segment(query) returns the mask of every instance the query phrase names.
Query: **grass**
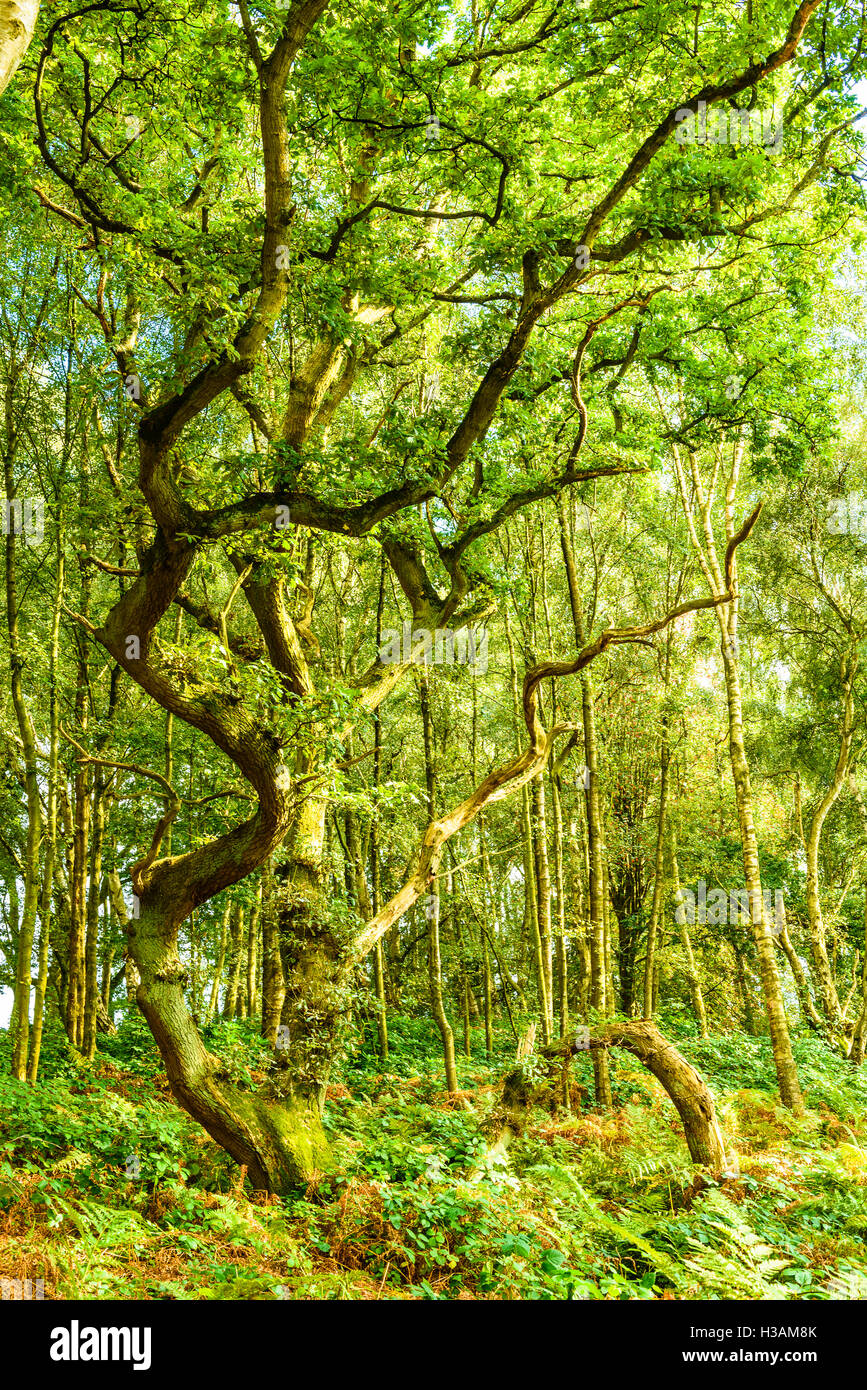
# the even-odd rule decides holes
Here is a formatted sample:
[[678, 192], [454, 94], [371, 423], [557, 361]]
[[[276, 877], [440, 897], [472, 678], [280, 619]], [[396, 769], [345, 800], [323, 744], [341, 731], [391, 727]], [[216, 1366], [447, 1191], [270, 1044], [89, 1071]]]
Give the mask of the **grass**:
[[[740, 1178], [723, 1186], [699, 1187], [673, 1107], [658, 1085], [631, 1057], [611, 1057], [615, 1110], [603, 1115], [585, 1103], [593, 1079], [587, 1056], [575, 1062], [574, 1113], [534, 1112], [525, 1133], [504, 1153], [489, 1150], [483, 1127], [514, 1054], [512, 1035], [500, 1034], [490, 1064], [474, 1035], [473, 1056], [458, 1061], [465, 1109], [445, 1091], [436, 1032], [428, 1018], [390, 1018], [391, 1058], [383, 1067], [370, 1034], [335, 1074], [325, 1116], [341, 1165], [337, 1176], [315, 1176], [306, 1190], [286, 1199], [251, 1192], [243, 1174], [174, 1102], [143, 1020], [131, 1015], [87, 1067], [55, 1030], [46, 1037], [44, 1077], [36, 1088], [11, 1081], [7, 1049], [0, 1034], [0, 1277], [45, 1279], [46, 1298], [215, 1300], [334, 1299], [863, 1299], [867, 1291], [867, 1078], [810, 1037], [796, 1040], [796, 1053], [809, 1107], [800, 1121], [778, 1104], [768, 1040], [734, 1036], [700, 1040], [686, 1032], [674, 1040], [713, 1088], [723, 1122], [740, 1155]], [[233, 1024], [213, 1028], [207, 1040], [242, 1080], [255, 1082], [267, 1059], [253, 1025]]]

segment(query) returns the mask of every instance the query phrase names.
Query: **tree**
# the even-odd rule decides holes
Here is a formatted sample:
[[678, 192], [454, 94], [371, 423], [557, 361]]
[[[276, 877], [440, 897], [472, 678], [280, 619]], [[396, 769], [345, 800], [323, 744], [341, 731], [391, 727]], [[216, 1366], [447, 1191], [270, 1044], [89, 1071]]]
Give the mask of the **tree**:
[[[748, 313], [726, 270], [732, 254], [747, 262], [761, 292], [778, 266], [773, 227], [793, 223], [802, 252], [824, 218], [838, 236], [852, 206], [845, 185], [824, 191], [828, 163], [858, 156], [847, 101], [828, 92], [828, 63], [851, 64], [849, 20], [811, 44], [808, 26], [819, 0], [700, 29], [677, 4], [658, 15], [668, 39], [578, 5], [555, 20], [539, 7], [467, 19], [450, 39], [446, 15], [330, 13], [325, 0], [297, 0], [278, 18], [240, 2], [236, 11], [111, 6], [51, 23], [38, 56], [34, 97], [40, 165], [16, 170], [44, 211], [46, 232], [71, 260], [88, 424], [78, 432], [82, 502], [91, 507], [89, 451], [102, 458], [100, 548], [87, 543], [75, 622], [92, 643], [77, 659], [79, 768], [73, 811], [78, 848], [71, 867], [67, 1023], [79, 1044], [91, 1028], [101, 866], [96, 825], [108, 786], [97, 769], [155, 782], [161, 810], [150, 845], [127, 870], [138, 912], [127, 924], [141, 1007], [159, 1044], [175, 1096], [263, 1186], [282, 1190], [328, 1159], [321, 1118], [329, 1069], [358, 966], [431, 885], [447, 842], [502, 796], [534, 786], [545, 1020], [553, 1028], [542, 776], [558, 737], [579, 732], [577, 721], [540, 715], [540, 684], [580, 675], [588, 796], [591, 1008], [609, 1009], [612, 931], [589, 665], [610, 648], [647, 641], [678, 615], [735, 604], [733, 555], [752, 523], [727, 530], [727, 558], [710, 597], [654, 606], [647, 622], [584, 629], [562, 530], [572, 628], [565, 658], [528, 662], [521, 687], [522, 747], [429, 821], [405, 873], [362, 928], [336, 908], [329, 881], [329, 814], [349, 762], [348, 744], [399, 691], [432, 634], [489, 619], [505, 589], [492, 549], [518, 515], [595, 481], [637, 476], [671, 446], [647, 385], [687, 331], [697, 359], [716, 343], [722, 286], [727, 330], [746, 335]], [[221, 1076], [190, 1015], [178, 934], [194, 913], [274, 859], [274, 885], [262, 908], [282, 965], [281, 1042], [266, 1086], [250, 1095]], [[168, 838], [186, 805], [170, 777], [81, 738], [97, 650], [127, 692], [192, 731], [217, 783], [240, 772], [245, 787], [218, 785], [235, 819], [168, 851]], [[354, 567], [379, 579], [383, 557], [409, 650], [385, 664], [360, 614], [355, 652], [315, 627], [315, 611], [327, 584], [340, 611], [342, 581]], [[795, 137], [780, 160], [770, 147], [687, 148], [676, 138], [685, 116], [764, 92], [785, 98]], [[178, 609], [196, 633], [195, 658], [175, 638]], [[738, 415], [715, 398], [714, 428], [735, 429]], [[757, 938], [765, 983], [773, 982], [773, 946]], [[173, 38], [182, 20], [188, 40], [179, 54]], [[777, 301], [769, 340], [783, 336]], [[587, 156], [587, 126], [603, 154]], [[84, 902], [88, 842], [92, 897]], [[634, 100], [618, 66], [637, 78]], [[114, 393], [100, 379], [113, 362]], [[603, 1061], [596, 1088], [607, 1099]]]

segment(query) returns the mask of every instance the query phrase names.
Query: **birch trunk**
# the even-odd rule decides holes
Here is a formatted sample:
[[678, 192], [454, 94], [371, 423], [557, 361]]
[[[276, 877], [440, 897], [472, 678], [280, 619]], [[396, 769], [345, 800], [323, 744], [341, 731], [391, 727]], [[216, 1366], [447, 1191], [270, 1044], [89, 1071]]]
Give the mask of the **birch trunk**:
[[25, 55], [33, 37], [39, 12], [39, 0], [0, 0], [0, 95], [5, 90]]

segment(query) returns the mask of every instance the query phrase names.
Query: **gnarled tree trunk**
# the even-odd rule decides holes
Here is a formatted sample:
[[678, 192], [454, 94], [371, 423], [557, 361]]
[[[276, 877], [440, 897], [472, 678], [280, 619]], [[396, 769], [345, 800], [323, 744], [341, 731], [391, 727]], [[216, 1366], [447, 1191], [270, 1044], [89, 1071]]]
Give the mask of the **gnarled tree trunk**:
[[[187, 976], [177, 951], [178, 930], [191, 908], [190, 897], [208, 896], [251, 872], [269, 854], [284, 830], [280, 818], [261, 811], [250, 821], [201, 852], [133, 869], [133, 880], [140, 897], [140, 917], [129, 922], [130, 947], [141, 977], [136, 998], [160, 1049], [175, 1098], [231, 1156], [247, 1167], [254, 1187], [283, 1192], [306, 1181], [314, 1169], [327, 1167], [330, 1153], [321, 1122], [322, 1087], [309, 1083], [310, 1062], [302, 1063], [298, 1045], [282, 1054], [268, 1083], [254, 1093], [245, 1091], [222, 1074], [218, 1061], [207, 1052], [183, 999]], [[306, 977], [306, 962], [299, 961], [296, 967]]]

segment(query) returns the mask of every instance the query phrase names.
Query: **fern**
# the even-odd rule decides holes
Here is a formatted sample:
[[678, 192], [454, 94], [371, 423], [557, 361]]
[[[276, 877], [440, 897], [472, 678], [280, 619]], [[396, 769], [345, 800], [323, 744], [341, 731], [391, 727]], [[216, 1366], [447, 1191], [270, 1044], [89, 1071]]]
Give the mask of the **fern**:
[[867, 1300], [867, 1274], [860, 1270], [847, 1266], [839, 1272], [828, 1282], [826, 1289], [831, 1300]]
[[712, 1190], [705, 1196], [705, 1208], [718, 1217], [702, 1223], [717, 1236], [717, 1248], [711, 1248], [694, 1237], [688, 1238], [687, 1245], [695, 1253], [684, 1261], [685, 1266], [699, 1276], [704, 1298], [709, 1289], [723, 1297], [765, 1300], [778, 1299], [781, 1293], [780, 1285], [772, 1280], [784, 1269], [790, 1266], [792, 1260], [782, 1257], [755, 1232], [735, 1205], [718, 1190]]
[[640, 1183], [649, 1183], [651, 1179], [667, 1180], [688, 1178], [691, 1174], [691, 1169], [678, 1154], [662, 1154], [639, 1157], [627, 1154], [623, 1163], [624, 1173], [629, 1185], [633, 1187]]
[[90, 1166], [92, 1161], [90, 1156], [76, 1149], [72, 1149], [68, 1154], [54, 1164], [49, 1171], [54, 1175], [67, 1174]]

